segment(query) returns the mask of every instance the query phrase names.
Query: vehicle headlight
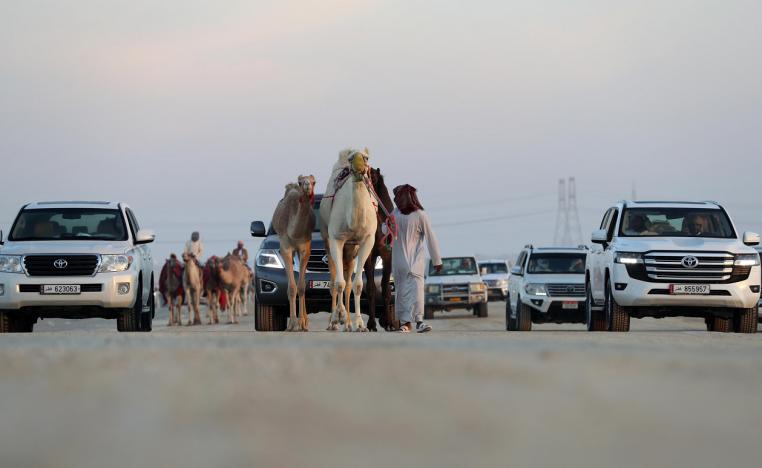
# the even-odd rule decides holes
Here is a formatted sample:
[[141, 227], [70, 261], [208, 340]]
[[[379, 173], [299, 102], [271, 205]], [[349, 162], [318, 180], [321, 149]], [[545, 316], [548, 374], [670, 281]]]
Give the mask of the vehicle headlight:
[[279, 255], [276, 250], [268, 249], [264, 249], [259, 251], [256, 260], [256, 265], [259, 267], [279, 269], [284, 269], [284, 265]]
[[433, 284], [435, 285], [428, 285], [427, 288], [427, 293], [432, 294], [440, 294], [441, 288], [441, 286], [437, 284]]
[[618, 263], [627, 265], [644, 263], [643, 262], [642, 254], [638, 253], [620, 252], [615, 255], [615, 262]]
[[508, 282], [506, 279], [502, 279], [497, 281], [496, 282], [496, 286], [502, 288], [507, 287]]
[[11, 273], [24, 273], [24, 269], [23, 271], [22, 256], [5, 255], [0, 255], [0, 272]]
[[473, 292], [481, 292], [485, 291], [486, 287], [487, 286], [483, 283], [474, 283], [470, 284], [470, 291]]
[[375, 270], [379, 270], [383, 269], [383, 261], [381, 257], [377, 257], [374, 268]]
[[740, 255], [736, 255], [734, 265], [736, 266], [747, 267], [756, 266], [760, 265], [760, 258], [758, 254], [744, 254]]
[[543, 296], [547, 296], [547, 292], [544, 284], [529, 283], [525, 285], [525, 292], [530, 295]]
[[127, 255], [101, 255], [101, 263], [98, 271], [99, 273], [108, 272], [117, 272], [126, 271], [130, 267], [134, 257]]

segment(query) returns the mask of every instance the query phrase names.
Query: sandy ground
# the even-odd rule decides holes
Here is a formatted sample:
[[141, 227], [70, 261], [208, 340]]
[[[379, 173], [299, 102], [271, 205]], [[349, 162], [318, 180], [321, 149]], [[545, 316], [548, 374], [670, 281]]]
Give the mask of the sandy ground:
[[504, 304], [494, 303], [486, 320], [464, 313], [439, 314], [431, 323], [436, 329], [428, 335], [326, 333], [327, 313], [312, 317], [312, 333], [254, 333], [251, 315], [240, 325], [165, 328], [166, 312], [162, 310], [152, 334], [117, 334], [113, 321], [41, 321], [33, 335], [0, 336], [0, 467], [96, 467], [381, 466], [452, 467], [477, 466], [612, 466], [716, 467], [762, 466], [762, 335], [707, 334], [701, 319], [634, 320], [630, 334], [586, 333], [581, 326], [537, 326], [533, 333], [504, 332]]

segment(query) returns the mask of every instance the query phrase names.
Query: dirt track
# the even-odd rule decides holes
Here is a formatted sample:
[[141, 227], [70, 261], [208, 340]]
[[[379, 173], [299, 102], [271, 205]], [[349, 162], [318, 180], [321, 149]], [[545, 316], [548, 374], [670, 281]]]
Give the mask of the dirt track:
[[40, 322], [34, 335], [0, 336], [0, 392], [3, 410], [0, 425], [0, 467], [33, 466], [60, 467], [180, 466], [184, 467], [289, 466], [587, 466], [665, 466], [676, 467], [759, 466], [762, 455], [762, 334], [742, 336], [704, 332], [703, 320], [635, 320], [629, 334], [586, 333], [581, 326], [542, 326], [532, 333], [504, 332], [503, 303], [492, 304], [488, 320], [462, 313], [433, 319], [434, 332], [426, 335], [324, 333], [328, 314], [313, 316], [311, 333], [273, 334], [252, 333], [251, 315], [239, 326], [165, 328], [162, 314], [152, 335], [118, 335], [112, 322], [88, 321], [68, 325], [59, 321]]

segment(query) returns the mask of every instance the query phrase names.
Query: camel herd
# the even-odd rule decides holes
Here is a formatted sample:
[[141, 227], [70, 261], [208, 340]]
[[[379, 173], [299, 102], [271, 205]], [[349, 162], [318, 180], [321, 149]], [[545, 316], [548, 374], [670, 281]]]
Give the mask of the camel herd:
[[211, 256], [202, 268], [196, 260], [187, 254], [183, 254], [183, 264], [173, 255], [166, 261], [161, 273], [160, 282], [160, 290], [169, 308], [169, 317], [168, 326], [182, 325], [182, 304], [187, 304], [188, 314], [187, 325], [201, 325], [200, 306], [201, 296], [205, 293], [208, 301], [207, 316], [207, 324], [219, 324], [219, 312], [222, 306], [226, 306], [231, 324], [239, 323], [239, 316], [247, 315], [252, 279], [252, 273], [240, 257], [229, 253], [224, 257]]
[[[381, 256], [384, 268], [382, 287], [385, 304], [389, 305], [391, 297], [389, 282], [391, 267], [391, 246], [384, 243], [385, 236], [380, 227], [385, 223], [393, 231], [392, 203], [380, 172], [369, 165], [369, 151], [363, 150], [346, 149], [340, 153], [321, 201], [319, 210], [321, 234], [326, 246], [331, 283], [331, 317], [328, 330], [338, 330], [342, 324], [344, 331], [375, 331], [375, 299], [376, 289], [373, 272], [376, 257]], [[287, 331], [309, 331], [305, 297], [306, 287], [304, 278], [311, 249], [311, 237], [316, 221], [313, 209], [315, 178], [311, 176], [299, 176], [298, 183], [286, 185], [286, 193], [275, 209], [272, 226], [279, 238], [281, 251], [288, 274], [289, 321]], [[369, 328], [365, 324], [361, 314], [360, 299], [363, 289], [363, 268], [369, 280]], [[394, 320], [388, 307], [381, 324], [392, 330]], [[299, 254], [299, 283], [294, 279], [293, 254]], [[355, 318], [353, 323], [350, 314], [350, 297], [354, 294]]]

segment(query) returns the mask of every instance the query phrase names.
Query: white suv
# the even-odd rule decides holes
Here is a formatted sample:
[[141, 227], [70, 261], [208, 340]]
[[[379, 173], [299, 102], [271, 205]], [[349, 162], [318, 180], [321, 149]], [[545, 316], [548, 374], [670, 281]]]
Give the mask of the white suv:
[[0, 333], [15, 332], [31, 332], [38, 318], [96, 318], [117, 319], [117, 330], [122, 331], [150, 331], [155, 310], [153, 295], [154, 280], [151, 253], [147, 245], [155, 240], [151, 230], [141, 230], [131, 209], [124, 204], [107, 202], [40, 202], [26, 205], [20, 211], [4, 243], [0, 232]]
[[709, 331], [753, 333], [757, 330], [758, 304], [760, 293], [760, 256], [752, 246], [759, 244], [759, 235], [747, 232], [740, 237], [724, 208], [713, 202], [644, 202], [622, 201], [607, 210], [598, 229], [591, 234], [594, 246], [588, 255], [586, 273], [588, 295], [587, 322], [589, 330], [629, 331], [630, 318], [680, 316], [704, 318]]
[[528, 244], [519, 255], [510, 275], [508, 283], [508, 297], [506, 303], [506, 329], [510, 331], [530, 331], [533, 323], [585, 323], [585, 264], [587, 247], [569, 248], [554, 247], [536, 248]]

